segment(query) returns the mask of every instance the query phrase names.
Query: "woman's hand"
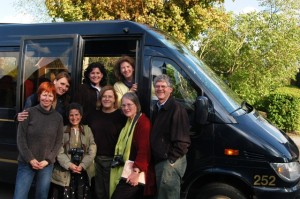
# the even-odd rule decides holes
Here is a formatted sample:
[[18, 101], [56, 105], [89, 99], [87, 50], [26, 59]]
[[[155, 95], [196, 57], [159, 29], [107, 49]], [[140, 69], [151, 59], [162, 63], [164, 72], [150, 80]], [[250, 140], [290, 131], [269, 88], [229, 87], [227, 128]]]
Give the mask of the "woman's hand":
[[74, 165], [76, 164], [71, 163], [70, 167], [69, 168], [72, 172], [77, 173], [79, 173], [80, 174], [82, 170], [82, 167], [80, 166]]
[[22, 122], [22, 121], [26, 120], [29, 114], [28, 115], [28, 111], [24, 110], [23, 112], [19, 112], [17, 116], [17, 120], [18, 122]]
[[132, 186], [137, 186], [138, 184], [139, 177], [140, 173], [138, 172], [133, 171], [128, 177], [126, 181], [126, 183], [130, 184]]
[[76, 172], [77, 166], [78, 165], [76, 165], [72, 163], [71, 163], [69, 167], [69, 168], [72, 172]]
[[136, 92], [138, 87], [136, 82], [135, 85], [134, 83], [130, 89], [131, 92]]
[[34, 159], [30, 161], [30, 163], [33, 169], [37, 170], [41, 170], [42, 169], [48, 165], [48, 162], [45, 160], [44, 160], [40, 162], [35, 159]]
[[78, 165], [80, 166], [77, 166], [76, 171], [76, 173], [81, 173], [82, 169], [83, 170], [82, 166]]
[[40, 162], [39, 163], [39, 164], [41, 168], [42, 169], [49, 165], [48, 161], [44, 160]]
[[32, 159], [30, 162], [30, 166], [31, 165], [33, 169], [38, 170], [40, 169], [39, 163], [36, 159]]

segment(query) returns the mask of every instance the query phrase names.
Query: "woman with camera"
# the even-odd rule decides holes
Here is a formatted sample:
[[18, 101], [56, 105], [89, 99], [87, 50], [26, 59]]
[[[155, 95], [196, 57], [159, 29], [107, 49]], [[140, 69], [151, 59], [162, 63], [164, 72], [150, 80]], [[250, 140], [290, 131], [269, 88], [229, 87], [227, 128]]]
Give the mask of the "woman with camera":
[[63, 145], [60, 150], [57, 159], [58, 163], [54, 167], [52, 178], [52, 190], [50, 193], [50, 198], [55, 199], [87, 199], [91, 198], [90, 187], [91, 179], [94, 175], [94, 166], [93, 162], [96, 154], [96, 150], [97, 150], [93, 135], [89, 127], [81, 124], [83, 112], [82, 106], [76, 103], [71, 103], [68, 108], [67, 115], [69, 120], [69, 124], [64, 128]]
[[[145, 114], [141, 114], [141, 107], [137, 95], [132, 92], [128, 92], [123, 95], [121, 102], [122, 113], [127, 117], [127, 121], [120, 134], [115, 149], [115, 155], [112, 164], [110, 180], [110, 194], [112, 199], [131, 199], [140, 198], [144, 195], [151, 195], [154, 190], [150, 188], [155, 188], [155, 178], [153, 178], [153, 170], [149, 168], [150, 156], [151, 158], [150, 149], [150, 144], [149, 140], [151, 127], [150, 121]], [[128, 160], [133, 161], [132, 171], [127, 178], [121, 178], [124, 166], [124, 163]], [[139, 184], [139, 179], [143, 172], [145, 175], [145, 185]]]
[[104, 86], [101, 90], [99, 95], [100, 107], [99, 107], [88, 115], [88, 124], [92, 130], [95, 140], [97, 147], [97, 154], [95, 158], [95, 167], [96, 171], [95, 180], [95, 193], [98, 199], [109, 199], [109, 181], [110, 177], [111, 163], [113, 159], [115, 147], [120, 133], [122, 129], [126, 122], [126, 117], [122, 114], [120, 109], [118, 109], [118, 97], [116, 92], [112, 86]]

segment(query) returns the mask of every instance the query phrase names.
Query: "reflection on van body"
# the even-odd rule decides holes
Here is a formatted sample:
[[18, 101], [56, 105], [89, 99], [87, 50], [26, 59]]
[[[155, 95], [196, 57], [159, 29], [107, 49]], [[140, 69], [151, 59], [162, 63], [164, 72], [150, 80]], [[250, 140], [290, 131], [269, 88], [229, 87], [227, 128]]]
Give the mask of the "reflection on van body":
[[153, 78], [160, 74], [167, 74], [174, 82], [175, 87], [173, 95], [187, 110], [190, 121], [190, 134], [192, 142], [187, 156], [188, 164], [181, 188], [182, 198], [205, 198], [222, 197], [235, 199], [248, 198], [295, 198], [299, 193], [300, 166], [298, 161], [299, 153], [297, 146], [287, 135], [274, 127], [258, 114], [254, 107], [247, 103], [247, 99], [240, 99], [209, 68], [183, 45], [163, 32], [144, 25], [128, 21], [100, 21], [92, 22], [57, 23], [43, 24], [0, 24], [0, 162], [0, 180], [14, 183], [15, 179], [17, 164], [16, 129], [18, 124], [14, 121], [15, 114], [23, 110], [26, 98], [35, 92], [41, 79], [48, 79], [52, 81], [56, 74], [62, 71], [67, 71], [73, 77], [69, 95], [73, 96], [82, 81], [83, 72], [89, 63], [100, 60], [107, 67], [109, 84], [113, 84], [116, 80], [113, 74], [113, 67], [116, 60], [123, 55], [128, 55], [136, 59], [135, 77], [138, 84], [138, 95], [144, 112], [151, 118], [152, 106], [156, 99], [153, 88]]

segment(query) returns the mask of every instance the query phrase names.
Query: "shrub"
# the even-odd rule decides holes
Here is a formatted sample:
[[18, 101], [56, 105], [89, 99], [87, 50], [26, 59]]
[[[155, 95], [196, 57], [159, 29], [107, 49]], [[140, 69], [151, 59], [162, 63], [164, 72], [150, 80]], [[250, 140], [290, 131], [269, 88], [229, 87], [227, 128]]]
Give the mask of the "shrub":
[[267, 116], [270, 121], [276, 125], [276, 126], [284, 131], [289, 132], [296, 133], [300, 134], [300, 89], [295, 87], [282, 87], [270, 94], [266, 101]]

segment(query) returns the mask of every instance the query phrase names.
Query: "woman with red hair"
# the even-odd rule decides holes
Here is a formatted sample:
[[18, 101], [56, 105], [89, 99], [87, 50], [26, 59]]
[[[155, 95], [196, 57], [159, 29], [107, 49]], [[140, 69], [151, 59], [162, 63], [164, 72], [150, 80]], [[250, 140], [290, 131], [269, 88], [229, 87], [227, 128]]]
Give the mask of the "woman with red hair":
[[54, 162], [59, 150], [62, 145], [63, 131], [63, 119], [61, 115], [51, 107], [56, 98], [56, 90], [54, 84], [49, 82], [44, 82], [39, 87], [37, 92], [39, 104], [28, 109], [29, 116], [23, 121], [19, 123], [17, 135], [17, 144], [19, 152], [18, 161], [18, 168], [14, 195], [14, 199], [27, 199], [30, 188], [34, 178], [36, 179], [35, 186], [35, 199], [47, 199], [48, 195]]

